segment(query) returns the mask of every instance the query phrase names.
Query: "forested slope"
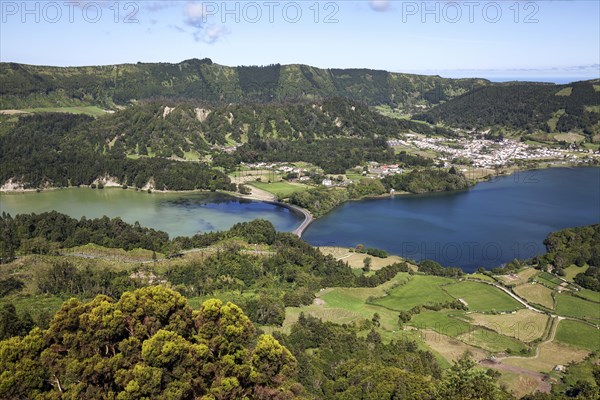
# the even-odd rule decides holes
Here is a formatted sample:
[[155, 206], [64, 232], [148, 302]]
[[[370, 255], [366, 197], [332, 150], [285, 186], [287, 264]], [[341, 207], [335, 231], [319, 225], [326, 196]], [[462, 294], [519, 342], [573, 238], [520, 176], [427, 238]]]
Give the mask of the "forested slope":
[[0, 109], [7, 109], [67, 105], [97, 105], [111, 108], [117, 105], [129, 105], [131, 101], [159, 97], [174, 99], [189, 99], [230, 102], [257, 101], [261, 102], [280, 101], [315, 100], [333, 97], [344, 97], [370, 104], [436, 104], [490, 82], [482, 79], [447, 79], [436, 76], [414, 75], [364, 69], [322, 69], [304, 65], [284, 65], [228, 67], [213, 63], [210, 59], [190, 59], [177, 64], [161, 63], [146, 63], [80, 67], [60, 67], [36, 66], [11, 63], [0, 63]]
[[433, 123], [439, 123], [466, 128], [505, 127], [524, 132], [545, 131], [568, 132], [574, 130], [592, 136], [600, 133], [600, 108], [600, 81], [594, 80], [561, 85], [530, 83], [520, 83], [502, 84], [478, 88], [468, 93], [455, 98], [415, 117]]

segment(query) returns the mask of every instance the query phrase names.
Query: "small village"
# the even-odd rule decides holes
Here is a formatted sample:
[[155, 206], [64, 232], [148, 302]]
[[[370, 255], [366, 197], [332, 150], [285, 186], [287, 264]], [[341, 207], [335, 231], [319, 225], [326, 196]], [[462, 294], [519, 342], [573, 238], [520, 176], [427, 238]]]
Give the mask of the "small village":
[[462, 138], [458, 139], [427, 137], [423, 137], [413, 134], [406, 134], [404, 139], [395, 139], [387, 141], [390, 147], [400, 146], [437, 152], [439, 160], [450, 163], [458, 158], [472, 163], [472, 166], [480, 168], [489, 168], [504, 167], [518, 160], [559, 160], [569, 162], [578, 162], [582, 161], [576, 153], [584, 153], [591, 156], [600, 158], [600, 152], [594, 153], [590, 150], [568, 150], [531, 146], [525, 143], [507, 139], [498, 141], [483, 139], [472, 139]]
[[[545, 162], [556, 166], [565, 165], [579, 165], [593, 162], [600, 159], [600, 151], [595, 152], [585, 149], [556, 149], [540, 146], [533, 146], [526, 143], [508, 139], [498, 140], [460, 138], [429, 137], [408, 133], [397, 139], [392, 139], [387, 142], [390, 147], [404, 149], [408, 152], [428, 153], [440, 168], [450, 168], [453, 164], [463, 173], [471, 167], [482, 171], [509, 167], [525, 162]], [[241, 163], [241, 171], [245, 171], [249, 178], [254, 174], [250, 171], [268, 171], [273, 174], [273, 181], [283, 179], [290, 182], [307, 183], [312, 181], [327, 187], [338, 186], [344, 186], [355, 181], [360, 177], [380, 178], [389, 175], [406, 173], [406, 168], [399, 164], [385, 164], [371, 161], [362, 166], [357, 166], [353, 172], [352, 177], [330, 176], [323, 176], [320, 169], [314, 166], [295, 163], [275, 162]], [[317, 182], [313, 180], [314, 176], [320, 176]], [[281, 178], [275, 180], [275, 175]]]

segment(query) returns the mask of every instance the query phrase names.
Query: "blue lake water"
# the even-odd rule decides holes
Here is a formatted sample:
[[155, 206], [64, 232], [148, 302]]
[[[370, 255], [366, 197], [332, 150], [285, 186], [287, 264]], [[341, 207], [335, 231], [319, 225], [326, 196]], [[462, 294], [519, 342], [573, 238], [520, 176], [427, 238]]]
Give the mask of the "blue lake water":
[[[346, 203], [309, 226], [302, 238], [314, 245], [332, 245], [352, 247], [360, 243], [413, 259], [433, 259], [447, 266], [460, 266], [468, 272], [482, 266], [489, 268], [519, 258], [527, 258], [546, 252], [542, 242], [550, 232], [569, 227], [600, 223], [600, 168], [557, 168], [524, 172], [482, 183], [467, 191], [422, 195], [408, 195]], [[192, 235], [199, 232], [229, 229], [234, 223], [261, 218], [271, 221], [278, 231], [293, 231], [303, 218], [284, 208], [262, 202], [243, 200], [217, 193], [149, 193], [114, 188], [101, 190], [74, 188], [37, 193], [0, 194], [0, 212], [8, 212], [12, 214], [55, 210], [76, 217], [120, 217], [129, 224], [138, 221], [143, 225], [168, 232], [171, 237]]]
[[600, 223], [600, 168], [555, 168], [522, 172], [479, 184], [470, 190], [460, 192], [420, 195], [395, 196], [391, 198], [373, 199], [347, 203], [310, 225], [303, 235], [304, 239], [314, 245], [329, 245], [351, 247], [361, 243], [368, 247], [375, 247], [416, 260], [433, 259], [446, 266], [459, 266], [470, 272], [481, 266], [488, 268], [500, 265], [516, 258], [528, 258], [545, 252], [543, 241], [550, 232], [570, 227]]

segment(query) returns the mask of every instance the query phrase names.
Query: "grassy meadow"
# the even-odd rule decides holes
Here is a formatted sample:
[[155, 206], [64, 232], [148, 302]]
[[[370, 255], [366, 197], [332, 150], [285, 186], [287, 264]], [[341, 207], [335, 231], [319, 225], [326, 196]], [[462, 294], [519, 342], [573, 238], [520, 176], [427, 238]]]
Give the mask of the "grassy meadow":
[[273, 194], [278, 197], [281, 198], [289, 197], [292, 194], [296, 192], [308, 190], [312, 187], [310, 186], [299, 183], [296, 183], [281, 181], [279, 182], [274, 182], [270, 183], [266, 182], [253, 182], [249, 183], [250, 185]]
[[592, 302], [573, 296], [569, 294], [562, 293], [557, 295], [557, 301], [556, 312], [560, 315], [577, 318], [590, 321], [596, 324], [600, 323], [600, 304]]
[[26, 113], [47, 113], [51, 112], [58, 113], [83, 114], [89, 115], [95, 117], [101, 116], [107, 114], [107, 111], [99, 107], [95, 106], [75, 106], [71, 107], [54, 107], [32, 108], [20, 110]]
[[468, 304], [469, 309], [473, 311], [486, 312], [492, 312], [513, 311], [524, 307], [518, 302], [502, 291], [491, 285], [475, 282], [464, 281], [444, 286], [444, 290], [449, 294], [455, 298], [459, 298]]
[[559, 324], [556, 333], [555, 340], [561, 343], [592, 351], [600, 351], [600, 330], [589, 325], [577, 321], [569, 320], [562, 320]]
[[530, 303], [534, 304], [538, 304], [545, 307], [549, 309], [553, 309], [554, 307], [553, 290], [550, 289], [540, 284], [531, 283], [527, 283], [514, 288], [514, 292], [518, 295], [523, 298]]

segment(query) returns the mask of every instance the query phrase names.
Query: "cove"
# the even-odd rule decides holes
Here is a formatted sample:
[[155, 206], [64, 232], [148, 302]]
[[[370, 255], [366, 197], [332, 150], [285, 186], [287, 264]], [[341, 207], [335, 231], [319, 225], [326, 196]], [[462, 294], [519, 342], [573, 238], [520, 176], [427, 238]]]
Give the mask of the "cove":
[[167, 232], [172, 238], [178, 236], [190, 236], [200, 232], [227, 230], [236, 223], [249, 221], [260, 218], [270, 220], [278, 231], [293, 231], [302, 221], [304, 217], [284, 207], [258, 201], [246, 200], [220, 193], [202, 192], [178, 193], [155, 193], [139, 192], [117, 188], [94, 189], [84, 188], [70, 188], [39, 192], [0, 194], [0, 212], [6, 212], [15, 215], [21, 213], [39, 213], [54, 210], [78, 219], [84, 216], [88, 218], [96, 218], [104, 216], [122, 218], [125, 222], [132, 223], [137, 221], [142, 225]]
[[302, 238], [313, 245], [353, 247], [360, 243], [368, 247], [374, 247], [415, 260], [432, 259], [446, 266], [458, 266], [469, 273], [481, 266], [488, 268], [501, 265], [516, 258], [523, 259], [545, 253], [543, 241], [550, 232], [570, 227], [600, 223], [600, 168], [550, 168], [552, 169], [525, 171], [481, 183], [467, 191], [421, 195], [406, 195], [349, 202], [309, 225]]

